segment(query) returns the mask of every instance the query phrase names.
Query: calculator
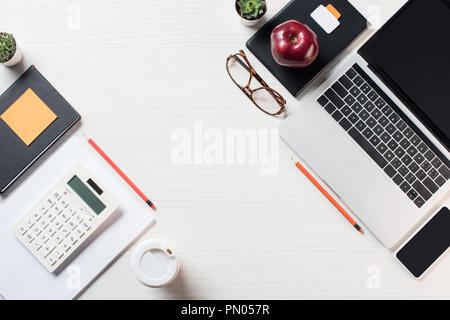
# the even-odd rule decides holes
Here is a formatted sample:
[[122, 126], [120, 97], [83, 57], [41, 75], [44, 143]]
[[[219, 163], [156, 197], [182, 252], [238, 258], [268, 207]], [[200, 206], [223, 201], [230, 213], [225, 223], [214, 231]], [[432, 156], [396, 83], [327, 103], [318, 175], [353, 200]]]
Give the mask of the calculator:
[[24, 245], [44, 266], [50, 272], [55, 272], [67, 261], [74, 257], [82, 248], [82, 244], [87, 244], [87, 240], [98, 234], [99, 228], [115, 211], [119, 207], [119, 203], [113, 196], [89, 171], [86, 167], [79, 163], [65, 174], [34, 206], [30, 211], [26, 213], [13, 229], [14, 234]]

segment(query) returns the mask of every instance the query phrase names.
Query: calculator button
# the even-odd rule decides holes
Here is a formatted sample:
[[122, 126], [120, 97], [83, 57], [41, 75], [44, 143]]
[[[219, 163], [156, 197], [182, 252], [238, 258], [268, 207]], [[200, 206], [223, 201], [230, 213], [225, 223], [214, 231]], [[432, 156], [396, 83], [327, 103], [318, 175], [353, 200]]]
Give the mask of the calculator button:
[[52, 226], [54, 225], [50, 225], [45, 231], [49, 237], [54, 237], [52, 236], [56, 233], [56, 229]]
[[48, 206], [45, 204], [44, 204], [40, 206], [38, 210], [38, 211], [41, 215], [46, 213], [48, 210]]
[[[52, 208], [53, 212], [53, 214], [56, 218], [56, 215], [59, 215], [61, 212], [63, 208], [58, 204], [57, 204]], [[50, 213], [49, 211], [48, 216]]]
[[36, 224], [32, 227], [31, 231], [32, 229], [32, 231], [36, 236], [40, 234], [41, 230], [41, 229], [38, 224]]
[[68, 240], [64, 240], [60, 245], [58, 248], [62, 250], [64, 252], [68, 251], [71, 247], [72, 246], [70, 242]]
[[45, 258], [49, 253], [49, 249], [45, 244], [43, 245], [42, 245], [40, 249], [37, 250], [39, 254], [42, 258]]
[[17, 232], [22, 235], [26, 234], [25, 233], [28, 229], [28, 227], [24, 224], [22, 224], [17, 227]]
[[26, 219], [25, 223], [28, 228], [32, 226], [34, 224], [35, 220], [33, 217], [28, 217], [30, 218]]
[[52, 251], [56, 246], [56, 242], [52, 239], [50, 239], [45, 245], [49, 247], [50, 251]]
[[40, 241], [38, 240], [40, 239], [35, 239], [32, 243], [32, 245], [35, 250], [39, 250], [42, 246], [42, 242]]
[[49, 198], [45, 201], [44, 205], [47, 205], [49, 207], [53, 206], [55, 203], [55, 201], [50, 198]]
[[59, 192], [56, 191], [52, 193], [52, 197], [54, 201], [55, 199], [55, 201], [60, 199], [61, 195]]
[[70, 234], [71, 231], [69, 227], [65, 225], [66, 226], [61, 227], [60, 231], [63, 236], [66, 237]]
[[56, 263], [57, 259], [51, 255], [46, 259], [46, 262], [51, 266], [52, 266]]
[[84, 229], [83, 229], [79, 227], [75, 229], [75, 233], [80, 239], [85, 233]]
[[74, 215], [72, 219], [74, 219], [74, 221], [78, 224], [80, 224], [83, 220], [83, 216], [85, 216], [80, 213], [78, 213]]
[[39, 249], [38, 253], [39, 253], [41, 257], [45, 259], [53, 249], [54, 247], [52, 244], [51, 240], [50, 240]]
[[49, 225], [49, 221], [48, 221], [47, 217], [43, 216], [45, 217], [41, 218], [38, 222], [38, 225], [43, 229], [47, 227]]
[[56, 232], [54, 236], [52, 238], [57, 244], [61, 243], [61, 242], [64, 238], [61, 233]]
[[52, 226], [57, 230], [59, 230], [62, 226], [64, 222], [60, 220], [58, 216], [53, 223]]
[[69, 202], [66, 200], [68, 199], [62, 198], [61, 199], [58, 203], [60, 207], [65, 208], [67, 208], [69, 206]]
[[61, 258], [64, 253], [64, 251], [60, 249], [58, 248], [60, 247], [56, 247], [52, 254], [52, 256], [53, 256], [57, 259]]
[[71, 218], [67, 223], [67, 224], [69, 227], [69, 228], [73, 230], [77, 225], [76, 220], [75, 222], [74, 218]]
[[51, 222], [55, 219], [57, 215], [56, 215], [52, 210], [48, 212], [46, 216], [49, 222]]
[[78, 240], [77, 236], [76, 235], [72, 233], [73, 234], [69, 235], [67, 239], [71, 245], [75, 244]]
[[38, 237], [38, 238], [42, 243], [46, 243], [50, 238], [49, 237], [45, 232], [41, 232]]
[[66, 222], [71, 216], [71, 215], [68, 210], [63, 210], [59, 217], [61, 217], [64, 222]]
[[81, 224], [81, 228], [82, 228], [86, 231], [87, 231], [91, 228], [90, 224], [86, 221], [85, 221]]
[[32, 213], [32, 216], [35, 221], [39, 220], [42, 214], [41, 215], [40, 211], [36, 211]]
[[35, 237], [32, 232], [28, 231], [25, 235], [25, 239], [29, 242], [31, 242]]

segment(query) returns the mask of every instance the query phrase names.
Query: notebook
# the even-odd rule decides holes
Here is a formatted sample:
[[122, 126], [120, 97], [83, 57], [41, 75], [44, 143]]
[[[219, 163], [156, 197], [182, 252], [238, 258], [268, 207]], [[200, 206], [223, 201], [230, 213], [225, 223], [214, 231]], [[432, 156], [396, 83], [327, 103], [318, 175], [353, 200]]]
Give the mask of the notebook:
[[[0, 241], [1, 245], [0, 256], [1, 265], [0, 282], [0, 295], [7, 299], [72, 299], [76, 297], [127, 248], [152, 225], [155, 220], [155, 214], [131, 189], [90, 145], [84, 140], [71, 136], [62, 144], [41, 164], [5, 199], [0, 199]], [[116, 216], [89, 245], [85, 248], [59, 273], [50, 273], [22, 244], [13, 234], [12, 229], [17, 222], [64, 174], [79, 161], [109, 188], [108, 189], [120, 203]]]
[[[282, 84], [293, 96], [298, 95], [301, 91], [311, 81], [354, 40], [367, 28], [367, 20], [346, 0], [292, 0], [271, 19], [254, 34], [246, 43], [247, 48], [251, 51]], [[319, 53], [315, 61], [310, 65], [302, 69], [294, 69], [278, 65], [272, 57], [270, 43], [270, 36], [273, 29], [280, 24], [289, 20], [297, 20], [305, 24], [313, 30], [318, 37], [319, 49]], [[321, 5], [326, 6], [330, 4], [342, 15], [339, 19], [339, 25], [329, 35], [310, 15]]]
[[0, 97], [0, 193], [4, 192], [51, 146], [80, 119], [80, 115], [42, 75], [35, 66], [30, 66]]

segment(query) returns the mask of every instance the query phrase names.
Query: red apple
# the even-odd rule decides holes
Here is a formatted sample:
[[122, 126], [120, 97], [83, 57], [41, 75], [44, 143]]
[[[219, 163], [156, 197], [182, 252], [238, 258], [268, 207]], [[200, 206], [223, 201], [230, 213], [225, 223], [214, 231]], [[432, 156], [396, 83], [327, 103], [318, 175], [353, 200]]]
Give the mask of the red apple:
[[296, 20], [290, 20], [281, 24], [274, 28], [271, 34], [271, 51], [274, 59], [279, 65], [295, 68], [302, 68], [311, 64], [316, 58], [319, 51], [319, 47], [317, 37], [313, 31], [306, 25]]

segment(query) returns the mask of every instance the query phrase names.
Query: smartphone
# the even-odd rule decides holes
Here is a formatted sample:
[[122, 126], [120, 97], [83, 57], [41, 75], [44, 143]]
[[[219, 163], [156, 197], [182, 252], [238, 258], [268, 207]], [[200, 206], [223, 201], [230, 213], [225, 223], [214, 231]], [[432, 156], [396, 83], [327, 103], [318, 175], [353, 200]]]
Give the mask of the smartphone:
[[450, 211], [447, 207], [443, 207], [430, 218], [395, 252], [395, 256], [402, 265], [417, 279], [421, 278], [431, 266], [444, 256], [450, 245]]

